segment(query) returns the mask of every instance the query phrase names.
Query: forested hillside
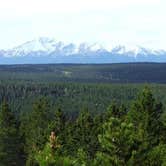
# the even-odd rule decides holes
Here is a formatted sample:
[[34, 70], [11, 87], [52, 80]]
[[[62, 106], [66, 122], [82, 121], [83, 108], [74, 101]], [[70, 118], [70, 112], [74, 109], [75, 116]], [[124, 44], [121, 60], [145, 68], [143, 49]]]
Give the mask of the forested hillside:
[[92, 64], [91, 65], [83, 64], [54, 64], [32, 65], [0, 65], [0, 80], [25, 81], [32, 82], [64, 82], [62, 81], [69, 82], [82, 82], [86, 83], [88, 82], [95, 83], [93, 82], [102, 83], [146, 83], [144, 82], [153, 83], [166, 83], [166, 63], [128, 63], [124, 64], [100, 64], [96, 65]]
[[[113, 65], [22, 65], [0, 66], [0, 100], [1, 104], [0, 111], [0, 166], [92, 166], [126, 166], [134, 165], [143, 166], [155, 166], [166, 165], [166, 138], [165, 134], [166, 130], [166, 84], [155, 84], [165, 82], [165, 64], [115, 64]], [[116, 75], [118, 79], [113, 81], [112, 75]]]
[[[74, 83], [40, 83], [20, 82], [22, 83], [16, 82], [8, 82], [4, 83], [0, 83], [0, 101], [6, 100], [11, 106], [14, 110], [15, 113], [20, 114], [24, 112], [29, 112], [32, 108], [32, 104], [38, 99], [42, 97], [48, 98], [51, 102], [51, 107], [61, 108], [65, 112], [73, 116], [77, 115], [82, 109], [87, 108], [92, 113], [99, 113], [106, 109], [109, 105], [109, 104], [115, 100], [118, 104], [122, 104], [129, 105], [132, 100], [136, 98], [137, 94], [148, 84], [96, 84]], [[166, 102], [166, 85], [156, 84], [152, 84], [148, 86], [150, 86], [155, 96], [158, 100], [163, 102], [164, 106]]]

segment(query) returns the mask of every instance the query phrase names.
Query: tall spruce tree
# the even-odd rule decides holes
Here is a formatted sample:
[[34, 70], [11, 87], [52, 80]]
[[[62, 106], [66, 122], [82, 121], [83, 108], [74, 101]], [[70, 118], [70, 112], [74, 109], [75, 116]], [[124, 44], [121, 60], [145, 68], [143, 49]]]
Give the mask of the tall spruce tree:
[[95, 136], [94, 123], [93, 119], [88, 110], [83, 110], [85, 111], [82, 111], [76, 121], [75, 128], [74, 127], [75, 132], [74, 134], [75, 144], [79, 150], [81, 148], [87, 152], [88, 152], [89, 156], [93, 156], [94, 154], [97, 138], [96, 140], [97, 136], [96, 134]]
[[147, 165], [152, 162], [150, 160], [149, 162], [150, 155], [148, 154], [157, 154], [153, 152], [155, 151], [154, 150], [161, 142], [162, 136], [164, 131], [163, 129], [162, 118], [161, 118], [163, 113], [162, 104], [157, 102], [156, 101], [152, 94], [152, 93], [149, 88], [146, 87], [135, 102], [134, 103], [131, 109], [128, 113], [128, 118], [129, 122], [133, 123], [134, 127], [137, 132], [137, 150], [135, 154], [135, 156], [133, 160], [134, 161], [133, 165]]
[[42, 149], [47, 141], [48, 133], [49, 133], [48, 129], [48, 125], [50, 122], [51, 116], [50, 109], [50, 105], [47, 99], [46, 98], [42, 98], [38, 100], [33, 104], [33, 109], [32, 111], [22, 126], [22, 131], [25, 137], [25, 152], [26, 152], [28, 156], [27, 160], [27, 164], [28, 166], [35, 165], [34, 158], [34, 154], [38, 149]]

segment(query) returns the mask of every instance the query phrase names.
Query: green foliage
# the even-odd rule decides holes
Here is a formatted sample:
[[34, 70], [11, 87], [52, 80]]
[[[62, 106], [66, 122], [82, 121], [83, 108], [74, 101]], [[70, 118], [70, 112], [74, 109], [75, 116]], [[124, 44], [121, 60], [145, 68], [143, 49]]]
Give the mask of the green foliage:
[[155, 148], [151, 148], [153, 149], [148, 153], [147, 158], [148, 161], [147, 164], [153, 166], [157, 166], [159, 165], [166, 166], [166, 144], [158, 144], [160, 145], [153, 147]]
[[[86, 109], [85, 111], [81, 112], [79, 116], [76, 121], [74, 128], [74, 142], [73, 146], [76, 146], [79, 150], [80, 148], [82, 149], [88, 153], [89, 157], [90, 157], [94, 156], [95, 152], [98, 148], [99, 145], [98, 144], [97, 137], [98, 133], [96, 131], [96, 127], [97, 123], [95, 126], [94, 120], [90, 114]], [[91, 148], [92, 147], [94, 148]]]
[[19, 157], [20, 157], [21, 159], [21, 155], [19, 156], [20, 150], [19, 139], [18, 129], [18, 125], [14, 115], [10, 110], [8, 104], [5, 102], [3, 102], [0, 112], [0, 164], [4, 166], [16, 166], [20, 165], [20, 161]]
[[128, 114], [128, 118], [131, 123], [133, 123], [138, 134], [137, 135], [137, 139], [138, 149], [136, 154], [135, 155], [135, 159], [136, 163], [146, 163], [143, 165], [146, 165], [148, 152], [152, 150], [155, 147], [159, 145], [163, 137], [164, 133], [164, 127], [162, 123], [162, 115], [163, 113], [162, 104], [156, 102], [149, 88], [145, 88], [142, 93], [139, 97], [137, 101], [136, 101], [131, 109]]
[[77, 155], [76, 158], [73, 162], [73, 166], [88, 166], [90, 164], [89, 161], [88, 154], [82, 149], [78, 149]]
[[130, 158], [131, 158], [134, 151], [135, 137], [136, 134], [132, 123], [129, 123], [123, 122], [120, 120], [116, 118], [110, 118], [108, 122], [105, 123], [103, 127], [104, 133], [101, 135], [99, 135], [99, 142], [101, 143], [103, 150], [102, 152], [98, 152], [97, 155], [97, 159], [98, 165], [118, 165], [116, 166], [124, 165], [130, 162]]
[[166, 76], [165, 72], [166, 64], [164, 63], [129, 63], [124, 64], [49, 64], [27, 65], [0, 65], [0, 80], [7, 80], [16, 81], [14, 80], [20, 81], [24, 80], [28, 82], [58, 82], [56, 81], [63, 82], [93, 82], [115, 83], [141, 83], [139, 82], [165, 83], [166, 81]]
[[41, 150], [37, 151], [36, 150], [35, 156], [35, 158], [36, 162], [40, 165], [38, 166], [55, 166], [53, 165], [62, 166], [60, 165], [67, 166], [72, 166], [73, 161], [68, 157], [64, 157], [59, 155], [58, 151], [60, 148], [61, 147], [59, 143], [58, 144], [58, 139], [54, 134], [50, 136], [50, 142], [46, 144], [46, 145], [42, 151]]
[[37, 149], [42, 149], [47, 140], [48, 134], [48, 124], [49, 124], [51, 119], [50, 106], [48, 101], [44, 98], [41, 99], [34, 103], [32, 112], [31, 113], [23, 122], [21, 127], [22, 135], [26, 136], [25, 137], [25, 151], [28, 155], [29, 154], [27, 162], [28, 164], [26, 165], [32, 165], [29, 163], [33, 163], [33, 159], [34, 153], [36, 150]]
[[127, 111], [126, 107], [125, 107], [123, 103], [119, 108], [118, 103], [117, 105], [114, 101], [108, 108], [108, 109], [106, 113], [106, 119], [110, 119], [108, 118], [112, 117], [124, 119], [122, 118], [126, 115]]
[[36, 161], [37, 161], [40, 166], [48, 166], [55, 163], [54, 158], [56, 157], [54, 155], [56, 154], [52, 154], [52, 149], [50, 148], [50, 144], [46, 144], [46, 146], [45, 146], [43, 151], [41, 151], [39, 150], [37, 154], [35, 156]]
[[112, 117], [105, 123], [103, 128], [104, 132], [103, 134], [99, 136], [99, 140], [102, 146], [102, 151], [97, 153], [94, 163], [97, 165], [144, 165], [165, 165], [166, 152], [165, 150], [166, 142], [162, 140], [165, 130], [165, 129], [162, 123], [165, 120], [163, 114], [162, 104], [156, 102], [149, 88], [145, 88], [142, 93], [138, 98], [138, 99], [131, 108], [125, 117], [120, 117], [115, 110], [118, 110], [118, 107], [114, 105], [110, 107], [109, 111], [111, 112]]
[[61, 109], [57, 109], [59, 110], [56, 110], [55, 114], [53, 116], [51, 123], [49, 125], [50, 130], [53, 131], [59, 135], [64, 128], [65, 124], [65, 116]]
[[35, 158], [37, 162], [39, 165], [40, 166], [57, 166], [55, 165], [60, 166], [73, 166], [74, 164], [73, 165], [73, 160], [71, 158], [67, 157], [65, 157], [58, 155], [58, 153], [52, 151], [51, 147], [50, 149], [50, 144], [46, 144], [46, 145], [43, 151], [39, 151], [35, 156]]
[[[128, 91], [128, 85], [122, 86], [119, 90], [120, 84], [116, 87], [111, 85], [98, 86], [69, 84], [70, 85], [60, 84], [55, 85], [37, 87], [29, 86], [25, 87], [20, 85], [17, 96], [23, 91], [26, 95], [30, 88], [33, 105], [28, 101], [29, 104], [28, 111], [15, 109], [11, 112], [7, 103], [3, 103], [0, 113], [0, 165], [4, 166], [25, 165], [25, 159], [27, 166], [107, 166], [132, 166], [148, 166], [162, 166], [166, 165], [166, 117], [165, 108], [153, 95], [151, 90], [146, 87], [136, 100], [134, 96], [137, 91], [134, 86]], [[78, 109], [76, 105], [81, 109], [87, 107], [79, 104], [88, 100], [88, 109], [84, 109], [78, 114], [70, 108]], [[106, 100], [111, 102], [115, 96], [119, 99], [114, 101], [108, 108], [105, 112]], [[48, 97], [48, 98], [39, 97], [39, 99], [35, 99], [34, 91]], [[65, 111], [61, 108], [69, 107], [70, 112]], [[134, 98], [134, 102], [130, 105], [129, 100]], [[8, 93], [9, 99], [15, 97]], [[17, 88], [17, 84], [12, 90], [15, 92]], [[55, 98], [50, 95], [50, 89], [53, 94]], [[121, 101], [124, 96], [128, 99]], [[122, 94], [127, 91], [127, 95]], [[24, 103], [24, 99], [19, 102]], [[48, 141], [48, 135], [51, 134]], [[95, 108], [96, 112], [91, 108]], [[80, 99], [76, 100], [77, 96]]]

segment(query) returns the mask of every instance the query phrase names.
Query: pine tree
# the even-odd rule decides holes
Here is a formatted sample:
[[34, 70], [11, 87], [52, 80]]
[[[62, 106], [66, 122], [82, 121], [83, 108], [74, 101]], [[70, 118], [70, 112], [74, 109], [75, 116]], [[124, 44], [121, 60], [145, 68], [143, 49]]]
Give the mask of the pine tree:
[[[59, 136], [59, 135], [63, 135], [62, 134], [65, 129], [65, 116], [61, 109], [59, 107], [55, 112], [52, 118], [50, 123], [49, 124], [49, 128], [50, 132], [53, 131]], [[61, 139], [63, 139], [62, 137]]]
[[107, 166], [111, 165], [118, 166], [123, 166], [130, 162], [130, 160], [135, 151], [134, 150], [135, 138], [135, 134], [136, 134], [134, 130], [133, 124], [131, 123], [124, 122], [117, 118], [112, 117], [112, 118], [108, 119], [110, 120], [104, 124], [103, 129], [104, 133], [99, 135], [99, 143], [100, 141], [102, 147], [102, 151], [97, 153], [94, 163], [94, 165], [103, 165]]
[[61, 166], [73, 166], [74, 164], [73, 165], [73, 160], [71, 158], [60, 155], [59, 152], [58, 152], [61, 147], [60, 143], [59, 145], [59, 140], [57, 136], [56, 136], [54, 132], [51, 132], [50, 138], [49, 142], [45, 145], [43, 150], [36, 151], [36, 154], [35, 152], [34, 157], [36, 161], [39, 166], [55, 166], [55, 165], [59, 166], [63, 165]]
[[82, 149], [88, 153], [90, 155], [88, 156], [93, 156], [96, 149], [95, 150], [96, 146], [97, 136], [95, 133], [96, 133], [93, 119], [89, 112], [86, 110], [82, 112], [81, 112], [79, 116], [76, 121], [76, 123], [74, 127], [74, 143], [77, 148], [78, 149]]
[[28, 166], [34, 164], [34, 152], [38, 149], [42, 149], [44, 146], [47, 140], [48, 132], [48, 125], [50, 122], [50, 121], [52, 115], [50, 112], [50, 105], [47, 99], [46, 98], [42, 98], [36, 101], [33, 105], [33, 109], [32, 111], [22, 126], [22, 131], [25, 137], [25, 152], [26, 152], [28, 156], [27, 163]]
[[149, 88], [146, 87], [133, 105], [131, 109], [128, 113], [128, 118], [129, 122], [133, 123], [134, 127], [137, 132], [137, 150], [133, 159], [134, 165], [140, 165], [140, 164], [144, 165], [148, 165], [149, 161], [148, 162], [147, 156], [153, 151], [155, 147], [159, 146], [160, 142], [161, 142], [163, 133], [164, 131], [163, 129], [162, 118], [161, 118], [163, 113], [162, 104], [157, 102], [156, 101], [152, 94], [152, 93]]
[[5, 102], [3, 102], [0, 112], [0, 165], [5, 166], [18, 166], [20, 163], [19, 155], [20, 151], [19, 139], [18, 126], [17, 122], [14, 115], [10, 110], [8, 104]]

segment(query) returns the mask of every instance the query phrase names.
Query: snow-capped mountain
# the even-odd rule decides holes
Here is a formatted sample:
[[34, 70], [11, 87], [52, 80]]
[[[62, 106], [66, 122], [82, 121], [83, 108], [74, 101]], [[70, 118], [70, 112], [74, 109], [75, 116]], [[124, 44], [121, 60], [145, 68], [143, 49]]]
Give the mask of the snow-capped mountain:
[[90, 45], [87, 43], [82, 43], [79, 45], [78, 45], [71, 43], [66, 43], [57, 41], [53, 39], [47, 38], [40, 38], [30, 41], [27, 42], [12, 49], [11, 49], [4, 51], [3, 55], [6, 57], [17, 57], [30, 55], [33, 56], [47, 56], [51, 54], [64, 56], [76, 54], [86, 54], [99, 51], [104, 51], [104, 48], [98, 44], [94, 44]]
[[132, 62], [166, 62], [166, 50], [154, 50], [145, 48], [139, 46], [130, 48], [123, 46], [118, 46], [111, 48], [112, 47], [106, 49], [105, 47], [97, 43], [90, 44], [88, 43], [84, 43], [78, 44], [61, 42], [51, 38], [40, 38], [33, 40], [8, 50], [0, 50], [0, 64], [7, 63], [11, 63], [9, 64], [16, 63], [109, 63]]

